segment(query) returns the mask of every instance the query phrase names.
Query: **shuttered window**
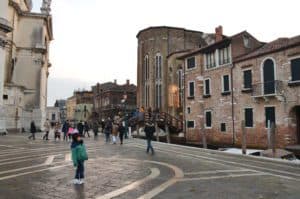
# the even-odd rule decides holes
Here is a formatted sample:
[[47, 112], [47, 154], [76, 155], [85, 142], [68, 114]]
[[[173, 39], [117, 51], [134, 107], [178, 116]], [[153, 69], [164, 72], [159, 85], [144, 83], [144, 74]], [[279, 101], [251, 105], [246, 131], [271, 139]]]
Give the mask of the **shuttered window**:
[[253, 127], [253, 109], [251, 108], [246, 108], [245, 111], [245, 127]]
[[190, 57], [192, 58], [188, 58], [187, 61], [187, 69], [190, 69], [195, 68], [195, 57]]
[[252, 71], [250, 70], [246, 70], [243, 72], [244, 82], [244, 88], [247, 89], [251, 89], [252, 87]]
[[300, 79], [300, 58], [296, 58], [298, 59], [291, 60], [291, 71], [292, 81], [299, 81]]
[[229, 79], [229, 75], [224, 75], [223, 78], [223, 92], [227, 92], [230, 91]]
[[203, 94], [207, 95], [210, 95], [210, 79], [206, 79], [205, 82], [205, 93]]
[[187, 128], [194, 128], [194, 121], [187, 121]]
[[266, 127], [268, 127], [268, 122], [269, 120], [271, 125], [273, 123], [275, 124], [276, 117], [275, 116], [275, 107], [265, 107], [265, 113], [266, 123]]
[[211, 127], [212, 122], [212, 118], [211, 111], [207, 111], [206, 113], [205, 111], [206, 126], [207, 127]]
[[194, 82], [189, 82], [189, 97], [194, 97]]
[[221, 132], [226, 132], [226, 123], [221, 123]]

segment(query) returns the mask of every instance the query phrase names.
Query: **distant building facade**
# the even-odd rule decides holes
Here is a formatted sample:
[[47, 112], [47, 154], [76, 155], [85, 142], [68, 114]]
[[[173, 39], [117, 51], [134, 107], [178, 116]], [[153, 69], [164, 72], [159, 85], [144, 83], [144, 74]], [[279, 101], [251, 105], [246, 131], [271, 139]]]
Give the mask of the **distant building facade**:
[[50, 3], [45, 4], [46, 0], [43, 1], [43, 5], [41, 9], [42, 13], [31, 13], [32, 4], [32, 0], [3, 0], [0, 4], [0, 25], [1, 49], [0, 53], [1, 59], [0, 68], [1, 72], [0, 83], [0, 96], [1, 94], [0, 108], [3, 113], [0, 117], [0, 128], [13, 129], [20, 129], [22, 128], [29, 129], [30, 121], [34, 120], [38, 129], [43, 129], [43, 124], [46, 118], [47, 90], [47, 83], [49, 72], [48, 68], [52, 65], [49, 61], [49, 44], [53, 38], [52, 27], [52, 17], [50, 13]]
[[69, 98], [67, 99], [66, 104], [67, 114], [67, 118], [68, 120], [77, 122], [80, 121], [86, 121], [90, 119], [92, 113], [93, 101], [93, 92], [91, 91], [75, 91], [73, 95]]
[[140, 31], [137, 35], [138, 43], [138, 51], [137, 78], [138, 82], [137, 89], [137, 105], [140, 107], [158, 109], [162, 112], [166, 112], [175, 116], [182, 115], [182, 108], [183, 102], [181, 97], [182, 93], [182, 62], [174, 58], [182, 52], [205, 46], [214, 42], [213, 34], [208, 34], [198, 31], [188, 30], [181, 28], [161, 26], [163, 27], [150, 27]]
[[67, 119], [67, 111], [66, 104], [66, 100], [62, 99], [58, 100], [56, 100], [56, 103], [55, 101], [54, 107], [58, 107], [59, 109], [61, 122], [65, 122]]
[[109, 117], [114, 118], [112, 117], [120, 112], [127, 114], [131, 113], [135, 110], [137, 106], [136, 101], [136, 87], [133, 83], [132, 85], [128, 79], [126, 84], [121, 85], [117, 84], [116, 79], [114, 82], [110, 82], [99, 84], [99, 83], [92, 87], [92, 91], [94, 96], [93, 105], [93, 110], [95, 118], [99, 120], [105, 119]]
[[51, 124], [54, 125], [56, 123], [60, 123], [62, 122], [60, 116], [60, 111], [59, 107], [47, 107], [46, 115], [46, 119], [48, 119]]

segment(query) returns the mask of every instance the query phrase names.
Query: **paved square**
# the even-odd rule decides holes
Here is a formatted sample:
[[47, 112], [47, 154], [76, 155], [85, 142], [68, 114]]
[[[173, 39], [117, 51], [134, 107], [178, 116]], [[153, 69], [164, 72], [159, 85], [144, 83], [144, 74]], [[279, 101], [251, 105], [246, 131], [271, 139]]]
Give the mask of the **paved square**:
[[300, 193], [300, 166], [286, 163], [226, 154], [221, 152], [160, 143], [153, 143], [157, 153], [153, 156], [145, 154], [145, 141], [137, 139], [125, 140], [124, 146], [105, 144], [101, 136], [96, 140], [92, 138], [85, 138], [85, 143], [88, 149], [89, 159], [86, 163], [86, 180], [84, 185], [73, 185], [71, 182], [74, 176], [74, 169], [70, 157], [70, 143], [62, 141], [41, 141], [42, 134], [37, 134], [37, 140], [29, 141], [26, 134], [12, 134], [0, 137], [0, 199], [20, 199], [85, 198], [105, 199], [114, 198], [131, 199], [170, 198], [175, 199], [188, 198], [253, 199], [274, 199], [280, 198], [285, 199], [290, 198], [299, 199]]

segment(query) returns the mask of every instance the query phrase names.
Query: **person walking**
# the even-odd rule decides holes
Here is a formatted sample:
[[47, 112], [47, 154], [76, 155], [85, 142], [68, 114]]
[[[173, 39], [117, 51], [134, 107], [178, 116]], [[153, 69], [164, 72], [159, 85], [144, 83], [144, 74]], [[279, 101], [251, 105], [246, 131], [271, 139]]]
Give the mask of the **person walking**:
[[90, 129], [87, 121], [85, 121], [84, 124], [84, 132], [83, 136], [84, 138], [87, 133], [88, 137], [90, 137], [89, 131]]
[[32, 139], [35, 140], [36, 127], [34, 121], [32, 121], [30, 126], [30, 130], [31, 134], [28, 138], [28, 139]]
[[46, 119], [45, 124], [44, 122], [45, 134], [43, 137], [43, 140], [50, 140], [48, 139], [50, 128], [50, 124], [49, 119]]
[[72, 141], [71, 145], [72, 159], [74, 167], [76, 167], [75, 178], [73, 182], [75, 184], [83, 184], [84, 182], [85, 175], [84, 174], [84, 162], [88, 160], [88, 156], [87, 153], [86, 148], [81, 137], [78, 133], [76, 133], [72, 135]]
[[64, 141], [68, 141], [68, 134], [69, 128], [69, 124], [68, 120], [64, 122], [62, 129], [63, 135], [63, 139]]
[[60, 140], [61, 138], [60, 132], [59, 129], [60, 131], [60, 126], [58, 122], [57, 122], [54, 127], [54, 138], [55, 142], [57, 138], [58, 139]]
[[110, 140], [110, 136], [112, 129], [112, 123], [110, 118], [108, 118], [105, 125], [104, 132], [106, 140], [106, 142], [107, 144]]
[[147, 147], [146, 151], [148, 154], [151, 150], [151, 154], [154, 155], [154, 152], [155, 154], [151, 141], [152, 143], [152, 140], [154, 133], [156, 130], [155, 128], [153, 114], [151, 108], [149, 108], [146, 114], [145, 121], [145, 127], [144, 131], [145, 131], [147, 143]]
[[117, 140], [118, 132], [118, 127], [117, 123], [114, 122], [113, 124], [112, 131], [112, 138], [113, 144], [116, 144]]
[[126, 133], [126, 129], [124, 125], [123, 126], [123, 122], [120, 122], [119, 125], [118, 129], [119, 133], [120, 145], [123, 145], [124, 134]]
[[82, 123], [82, 121], [81, 121], [77, 124], [77, 128], [79, 132], [80, 136], [83, 136], [83, 131], [84, 127]]
[[94, 135], [94, 139], [95, 138], [98, 136], [99, 126], [97, 121], [94, 121], [92, 127]]

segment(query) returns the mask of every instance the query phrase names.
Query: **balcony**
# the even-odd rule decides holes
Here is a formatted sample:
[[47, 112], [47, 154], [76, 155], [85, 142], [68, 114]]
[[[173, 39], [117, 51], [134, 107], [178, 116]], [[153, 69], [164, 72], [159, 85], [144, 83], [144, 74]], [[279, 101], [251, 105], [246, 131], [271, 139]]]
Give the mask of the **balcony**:
[[261, 83], [260, 83], [252, 85], [252, 97], [255, 99], [262, 98], [266, 100], [266, 101], [271, 97], [275, 97], [279, 100], [281, 101], [284, 96], [283, 95], [283, 82], [278, 80], [273, 81]]
[[7, 20], [3, 18], [0, 17], [0, 30], [1, 30], [7, 33], [12, 31], [13, 29], [11, 23]]

